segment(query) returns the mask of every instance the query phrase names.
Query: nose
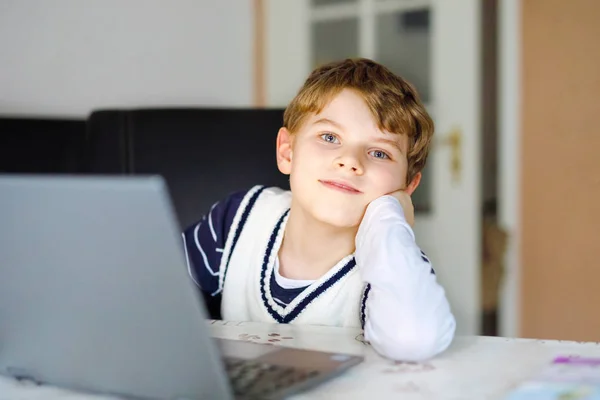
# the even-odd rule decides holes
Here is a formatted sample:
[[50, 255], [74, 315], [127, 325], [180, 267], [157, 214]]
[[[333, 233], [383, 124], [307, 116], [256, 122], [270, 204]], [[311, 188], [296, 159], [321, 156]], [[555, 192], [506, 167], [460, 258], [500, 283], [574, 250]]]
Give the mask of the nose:
[[338, 169], [345, 170], [352, 173], [356, 175], [362, 175], [364, 172], [364, 168], [362, 163], [359, 157], [355, 155], [351, 154], [345, 154], [335, 159], [335, 165]]

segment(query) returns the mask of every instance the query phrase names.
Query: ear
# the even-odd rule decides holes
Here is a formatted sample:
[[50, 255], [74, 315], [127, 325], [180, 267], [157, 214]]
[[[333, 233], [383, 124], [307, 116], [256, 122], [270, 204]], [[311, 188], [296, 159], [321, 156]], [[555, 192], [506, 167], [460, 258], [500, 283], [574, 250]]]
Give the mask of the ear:
[[417, 188], [419, 186], [422, 176], [421, 171], [414, 176], [414, 177], [411, 182], [407, 185], [406, 192], [411, 196]]
[[278, 133], [276, 144], [276, 155], [278, 168], [281, 173], [288, 175], [291, 173], [292, 152], [293, 138], [290, 132], [285, 127], [281, 127]]

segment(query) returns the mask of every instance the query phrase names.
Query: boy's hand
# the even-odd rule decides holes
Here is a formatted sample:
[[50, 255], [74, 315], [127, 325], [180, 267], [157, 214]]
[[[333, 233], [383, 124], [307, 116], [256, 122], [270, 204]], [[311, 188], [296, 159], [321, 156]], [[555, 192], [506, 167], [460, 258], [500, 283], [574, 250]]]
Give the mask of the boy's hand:
[[405, 217], [410, 226], [413, 227], [414, 225], [414, 206], [410, 195], [406, 191], [402, 190], [399, 190], [389, 194], [397, 199], [398, 199], [404, 211]]

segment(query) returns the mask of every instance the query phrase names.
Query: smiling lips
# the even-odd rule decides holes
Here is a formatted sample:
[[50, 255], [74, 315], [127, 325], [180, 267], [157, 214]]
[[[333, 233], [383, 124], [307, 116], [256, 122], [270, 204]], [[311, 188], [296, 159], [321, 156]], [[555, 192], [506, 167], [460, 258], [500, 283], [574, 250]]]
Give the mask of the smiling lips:
[[346, 183], [341, 182], [339, 181], [323, 180], [319, 180], [320, 184], [321, 183], [325, 186], [331, 189], [343, 192], [349, 194], [358, 194], [362, 193], [361, 191]]

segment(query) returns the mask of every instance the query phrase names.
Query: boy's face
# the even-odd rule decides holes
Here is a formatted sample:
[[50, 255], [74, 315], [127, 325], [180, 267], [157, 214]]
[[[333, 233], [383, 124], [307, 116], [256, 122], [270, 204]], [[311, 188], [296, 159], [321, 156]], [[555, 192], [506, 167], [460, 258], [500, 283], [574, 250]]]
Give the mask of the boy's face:
[[293, 135], [284, 128], [280, 130], [277, 141], [277, 153], [278, 167], [282, 173], [289, 174], [294, 207], [301, 207], [303, 211], [319, 221], [341, 228], [358, 227], [368, 203], [381, 196], [404, 188], [411, 195], [418, 185], [420, 176], [416, 177], [407, 187], [407, 170], [408, 136], [381, 131], [363, 99], [355, 91], [343, 90], [317, 115], [308, 116], [299, 130]]

